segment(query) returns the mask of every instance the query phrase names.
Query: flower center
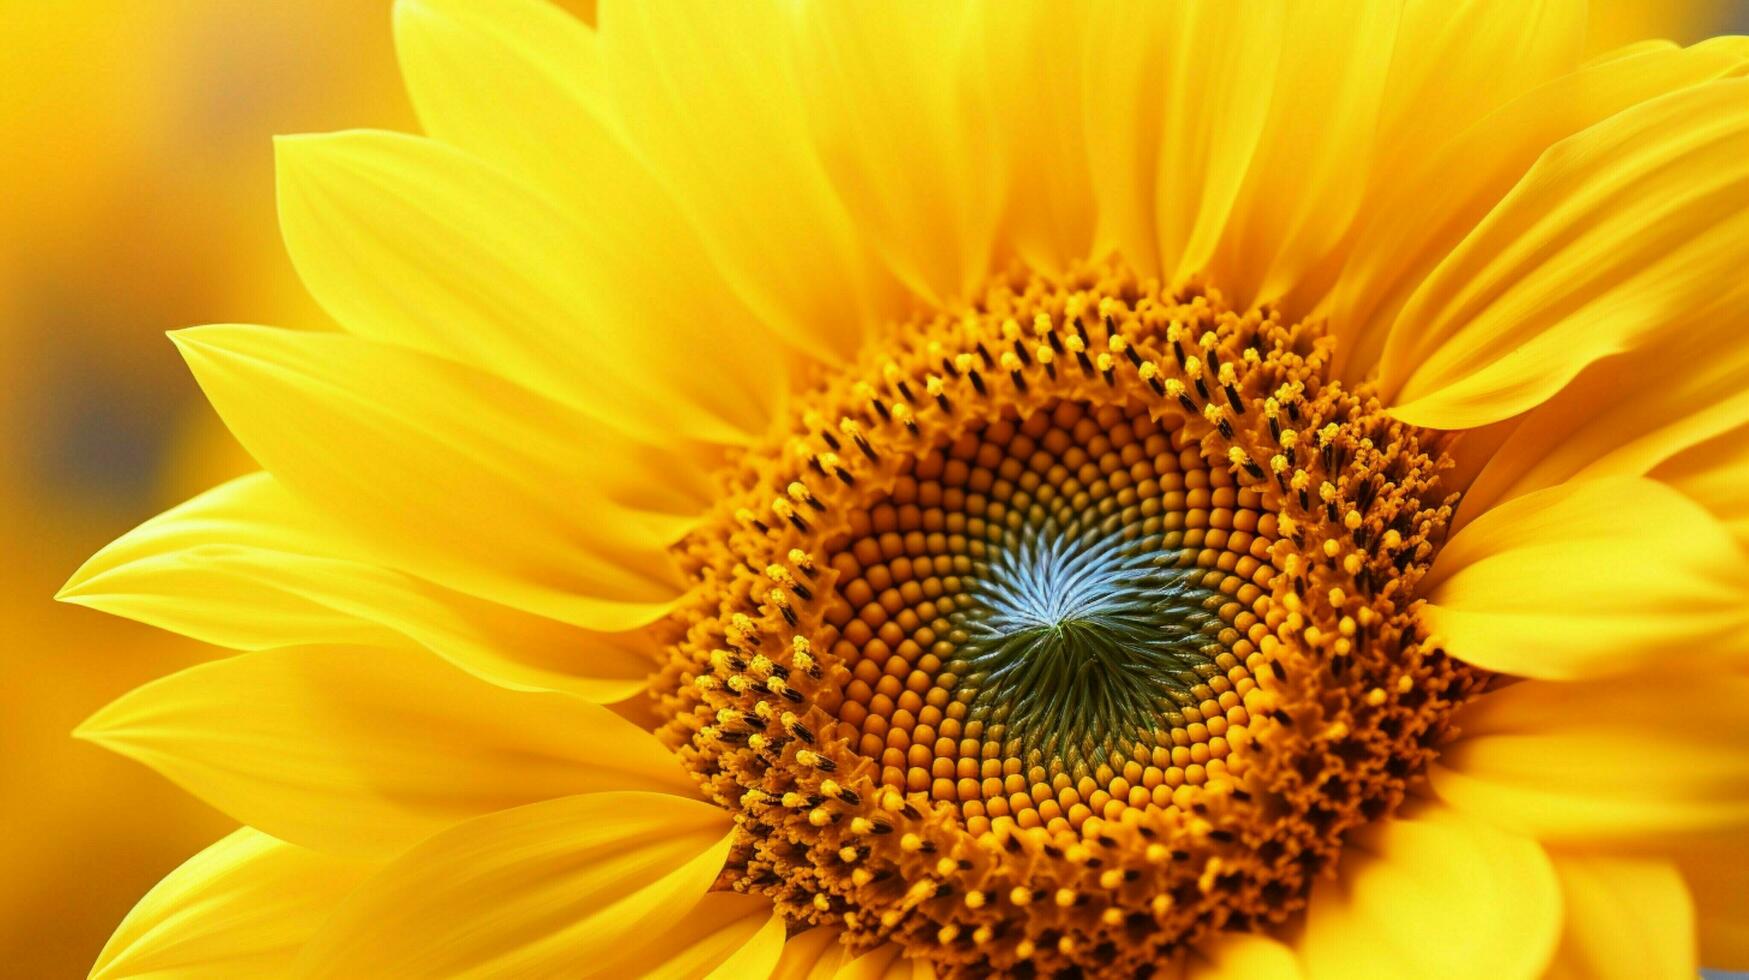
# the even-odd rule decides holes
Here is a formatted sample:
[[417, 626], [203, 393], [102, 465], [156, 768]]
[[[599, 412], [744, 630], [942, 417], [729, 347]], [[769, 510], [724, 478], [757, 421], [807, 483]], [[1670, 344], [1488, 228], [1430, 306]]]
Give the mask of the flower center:
[[806, 395], [789, 437], [733, 467], [719, 516], [680, 546], [698, 588], [669, 624], [669, 657], [654, 682], [670, 742], [741, 829], [723, 885], [769, 895], [794, 926], [835, 925], [857, 946], [897, 940], [944, 970], [1131, 970], [1217, 930], [1262, 928], [1288, 919], [1353, 827], [1389, 813], [1441, 741], [1447, 716], [1480, 679], [1431, 645], [1413, 613], [1413, 587], [1441, 540], [1451, 504], [1438, 492], [1442, 438], [1388, 420], [1372, 397], [1327, 379], [1328, 344], [1315, 324], [1282, 324], [1268, 310], [1236, 314], [1199, 286], [1168, 292], [1106, 267], [999, 280], [967, 311], [904, 324], [865, 364]]
[[1083, 528], [1075, 520], [1061, 525], [1054, 518], [1041, 525], [1002, 534], [988, 563], [974, 573], [970, 609], [961, 620], [968, 639], [949, 669], [971, 693], [970, 717], [984, 722], [1004, 751], [1029, 761], [1064, 760], [1083, 770], [1124, 753], [1126, 743], [1158, 742], [1165, 732], [1185, 724], [1181, 709], [1196, 704], [1192, 689], [1219, 671], [1213, 657], [1222, 649], [1214, 636], [1224, 625], [1208, 605], [1220, 595], [1193, 581], [1194, 571], [1178, 566], [1178, 551], [1163, 549], [1163, 538], [1117, 520]]

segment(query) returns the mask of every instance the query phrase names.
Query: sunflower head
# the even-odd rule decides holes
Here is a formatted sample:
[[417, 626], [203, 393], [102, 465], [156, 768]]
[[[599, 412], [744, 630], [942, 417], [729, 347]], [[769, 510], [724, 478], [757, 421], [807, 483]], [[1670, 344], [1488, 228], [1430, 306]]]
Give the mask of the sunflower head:
[[[608, 5], [591, 29], [531, 1], [403, 0], [396, 24], [412, 93], [431, 137], [350, 134], [282, 143], [281, 212], [293, 260], [342, 333], [206, 327], [178, 340], [223, 416], [267, 471], [184, 505], [92, 559], [67, 594], [254, 652], [154, 684], [101, 713], [83, 732], [154, 763], [258, 829], [215, 847], [125, 925], [112, 964], [152, 952], [152, 923], [241, 880], [306, 882], [290, 964], [312, 975], [819, 975], [1102, 976], [1652, 976], [1692, 971], [1696, 913], [1735, 882], [1719, 841], [1749, 824], [1749, 651], [1742, 464], [1749, 354], [1737, 325], [1749, 314], [1749, 46], [1642, 44], [1586, 64], [1581, 4], [1299, 4]], [[1650, 941], [1622, 942], [1629, 898]]]

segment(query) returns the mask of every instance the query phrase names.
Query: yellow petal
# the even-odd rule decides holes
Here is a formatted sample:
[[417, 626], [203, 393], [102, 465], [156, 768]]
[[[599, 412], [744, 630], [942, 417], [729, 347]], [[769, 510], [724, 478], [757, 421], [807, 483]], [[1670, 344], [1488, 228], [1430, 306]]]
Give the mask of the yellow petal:
[[[1338, 4], [1309, 3], [1283, 5], [1281, 54], [1256, 149], [1241, 167], [1244, 176], [1217, 249], [1211, 254], [1184, 253], [1180, 273], [1207, 268], [1211, 280], [1240, 307], [1279, 299], [1298, 287], [1330, 257], [1363, 202], [1403, 4], [1392, 0], [1369, 0]], [[1240, 86], [1259, 85], [1260, 78], [1240, 76], [1231, 82]], [[1211, 177], [1220, 181], [1225, 165], [1211, 162]], [[1163, 154], [1173, 154], [1170, 129]]]
[[338, 858], [286, 844], [254, 830], [244, 827], [195, 855], [152, 888], [119, 925], [92, 967], [91, 980], [121, 980], [133, 977], [174, 977], [180, 980], [219, 980], [286, 975], [302, 946], [349, 891], [373, 869], [369, 863]]
[[1681, 841], [1671, 852], [1679, 867], [1692, 897], [1698, 941], [1698, 962], [1713, 970], [1749, 971], [1749, 918], [1744, 903], [1749, 896], [1749, 833], [1740, 825], [1718, 834]]
[[386, 855], [460, 819], [554, 797], [612, 789], [650, 790], [690, 796], [693, 788], [676, 759], [651, 736], [603, 707], [562, 694], [514, 692], [486, 684], [424, 653], [386, 649], [325, 647], [264, 651], [199, 665], [134, 690], [93, 715], [75, 734], [145, 763], [232, 817], [289, 842], [341, 855]]
[[1694, 907], [1680, 873], [1666, 860], [1555, 851], [1549, 853], [1562, 887], [1565, 931], [1547, 980], [1691, 980], [1698, 972], [1695, 943]]
[[936, 973], [931, 964], [922, 958], [909, 959], [904, 956], [902, 947], [896, 944], [889, 943], [854, 958], [842, 965], [834, 975], [834, 980], [934, 980]]
[[[607, 424], [650, 439], [692, 438], [741, 443], [764, 431], [782, 388], [781, 359], [744, 332], [746, 321], [699, 320], [700, 310], [682, 298], [689, 296], [688, 268], [651, 265], [662, 257], [641, 250], [651, 231], [637, 226], [635, 216], [564, 211], [523, 183], [444, 143], [394, 133], [356, 132], [280, 139], [276, 144], [281, 227], [289, 253], [310, 292], [337, 321], [359, 336], [406, 345], [476, 366], [582, 410]], [[688, 353], [709, 342], [714, 363], [702, 365]], [[582, 173], [572, 179], [599, 180], [600, 174]]]
[[1685, 449], [1653, 468], [1650, 475], [1675, 487], [1719, 517], [1726, 524], [1743, 547], [1749, 548], [1749, 439], [1745, 439], [1742, 426], [1735, 426], [1706, 441]]
[[1743, 556], [1727, 531], [1701, 507], [1664, 485], [1643, 478], [1615, 477], [1559, 485], [1518, 497], [1475, 518], [1443, 546], [1423, 590], [1429, 599], [1422, 619], [1456, 657], [1494, 671], [1540, 678], [1589, 677], [1658, 665], [1668, 668], [1742, 655], [1745, 625], [1749, 625], [1749, 587]]
[[848, 958], [849, 951], [842, 941], [842, 931], [831, 927], [814, 927], [786, 940], [781, 956], [768, 980], [831, 980]]
[[1700, 311], [1741, 310], [1749, 292], [1739, 271], [1749, 265], [1749, 78], [1701, 84], [1630, 108], [1552, 147], [1421, 286], [1402, 310], [1381, 362], [1381, 388], [1397, 418], [1433, 428], [1468, 428], [1510, 417], [1549, 398], [1591, 361], [1641, 345], [1662, 329], [1674, 329]]
[[[1354, 239], [1331, 301], [1330, 327], [1339, 340], [1334, 358], [1350, 377], [1362, 378], [1374, 369], [1388, 329], [1415, 288], [1512, 188], [1550, 146], [1637, 103], [1727, 74], [1742, 63], [1741, 55], [1715, 43], [1684, 51], [1668, 43], [1651, 45], [1615, 63], [1559, 74], [1572, 63], [1584, 5], [1550, 0], [1536, 4], [1414, 4], [1406, 12], [1408, 51], [1398, 60], [1403, 72], [1390, 84], [1391, 100], [1368, 215]], [[1404, 321], [1406, 332], [1427, 326]]]
[[[1207, 271], [1225, 241], [1238, 248], [1239, 230], [1234, 227], [1234, 213], [1253, 181], [1253, 162], [1271, 138], [1268, 129], [1271, 104], [1284, 69], [1287, 8], [1276, 3], [1238, 8], [1196, 4], [1156, 5], [1151, 16], [1165, 18], [1166, 49], [1141, 53], [1163, 74], [1158, 93], [1147, 93], [1142, 111], [1160, 114], [1158, 146], [1146, 147], [1146, 161], [1158, 160], [1152, 199], [1143, 205], [1154, 218], [1157, 250], [1162, 274], [1175, 279]], [[1262, 270], [1252, 269], [1253, 277], [1233, 286], [1249, 294]], [[1136, 29], [1121, 21], [1107, 29], [1126, 33]], [[1317, 17], [1313, 5], [1300, 5], [1295, 11]], [[1294, 58], [1294, 65], [1302, 67], [1309, 58]], [[1239, 271], [1223, 264], [1221, 274]]]
[[905, 0], [878, 4], [818, 4], [800, 6], [795, 70], [809, 82], [800, 89], [812, 136], [830, 180], [860, 235], [867, 238], [899, 280], [933, 306], [970, 294], [987, 276], [1006, 175], [996, 164], [988, 133], [988, 94], [971, 53], [977, 23], [970, 5]]
[[1008, 187], [1006, 236], [1012, 249], [1033, 267], [1059, 271], [1090, 256], [1095, 218], [1082, 100], [1085, 58], [1070, 55], [1087, 44], [1087, 18], [1081, 7], [1044, 0], [1020, 0], [998, 4], [971, 4], [971, 38], [982, 41], [984, 84], [996, 93], [990, 104], [992, 137]]
[[[1749, 395], [1741, 381], [1749, 375], [1749, 339], [1732, 320], [1722, 319], [1661, 339], [1654, 348], [1610, 358], [1589, 367], [1557, 395], [1523, 416], [1466, 490], [1457, 525], [1503, 500], [1562, 482], [1614, 475], [1645, 476], [1694, 447], [1718, 438], [1730, 445], [1743, 444], [1742, 431], [1749, 423]], [[1714, 451], [1694, 460], [1728, 466], [1732, 454]]]
[[1524, 681], [1486, 694], [1460, 711], [1454, 723], [1461, 736], [1444, 750], [1429, 774], [1434, 788], [1450, 805], [1549, 842], [1661, 842], [1668, 834], [1702, 832], [1749, 822], [1749, 677], [1658, 669], [1645, 674], [1581, 682]]
[[728, 892], [714, 892], [705, 895], [692, 910], [652, 937], [639, 937], [640, 951], [634, 959], [619, 964], [625, 975], [672, 980], [692, 980], [701, 976], [729, 980], [744, 977], [768, 977], [778, 961], [784, 944], [785, 921], [766, 897]]
[[[409, 92], [425, 131], [501, 169], [550, 197], [587, 232], [574, 243], [588, 253], [565, 261], [566, 288], [583, 307], [563, 330], [586, 347], [578, 353], [611, 374], [627, 373], [643, 399], [681, 397], [682, 405], [657, 407], [641, 421], [658, 436], [664, 412], [677, 408], [697, 417], [693, 434], [741, 440], [763, 434], [787, 389], [786, 359], [773, 336], [733, 295], [675, 201], [623, 137], [603, 87], [598, 46], [593, 31], [542, 0], [400, 0], [395, 9], [395, 41]], [[570, 376], [595, 405], [623, 415], [629, 403], [616, 404], [595, 373]], [[702, 349], [714, 353], [707, 371], [688, 352]], [[577, 331], [577, 323], [606, 329]]]
[[727, 813], [702, 801], [645, 793], [595, 793], [547, 801], [484, 816], [448, 829], [418, 844], [359, 887], [306, 949], [299, 966], [313, 977], [596, 976], [632, 976], [626, 969], [666, 927], [690, 913], [718, 875], [730, 848], [732, 823]]
[[174, 336], [207, 396], [245, 447], [290, 491], [340, 522], [383, 562], [450, 588], [559, 620], [607, 631], [650, 623], [681, 591], [664, 548], [704, 509], [705, 486], [690, 481], [684, 460], [623, 438], [589, 419], [502, 380], [449, 361], [355, 337], [238, 326], [217, 326], [178, 331]]
[[93, 556], [76, 572], [57, 598], [169, 629], [208, 643], [245, 650], [316, 644], [363, 644], [425, 649], [485, 679], [522, 690], [561, 690], [601, 702], [621, 701], [646, 687], [656, 645], [645, 631], [615, 634], [596, 633], [468, 596], [367, 561], [358, 543], [285, 491], [269, 474], [259, 473], [236, 479], [146, 522]]
[[1300, 948], [1307, 978], [1402, 977], [1431, 978], [1530, 978], [1539, 976], [1556, 947], [1561, 921], [1559, 885], [1546, 855], [1537, 843], [1436, 806], [1372, 825], [1347, 845], [1336, 878], [1319, 882], [1311, 894]]
[[1270, 937], [1255, 933], [1221, 933], [1195, 950], [1190, 960], [1186, 974], [1187, 980], [1226, 980], [1231, 977], [1246, 980], [1301, 980], [1305, 976], [1299, 959], [1293, 949]]
[[826, 358], [848, 358], [868, 331], [904, 308], [904, 295], [863, 240], [834, 192], [809, 134], [793, 57], [796, 7], [778, 0], [748, 0], [721, 4], [602, 3], [598, 20], [603, 62], [617, 114], [640, 153], [673, 194], [734, 290], [772, 329], [802, 349]]

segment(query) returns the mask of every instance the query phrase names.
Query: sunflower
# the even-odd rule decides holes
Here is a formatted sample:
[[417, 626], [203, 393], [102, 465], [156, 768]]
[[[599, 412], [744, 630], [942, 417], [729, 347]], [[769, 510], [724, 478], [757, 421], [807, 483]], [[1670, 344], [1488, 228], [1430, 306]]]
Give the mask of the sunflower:
[[80, 568], [62, 596], [242, 651], [147, 685], [97, 713], [79, 734], [152, 766], [246, 825], [171, 874], [122, 922], [95, 975], [542, 976], [1691, 976], [1696, 965], [1749, 966], [1743, 829], [1749, 824], [1749, 441], [1749, 42], [1641, 43], [1586, 62], [1583, 3], [603, 4], [594, 28], [531, 1], [401, 0], [396, 42], [425, 137], [359, 131], [279, 142], [281, 229], [296, 268], [338, 332], [209, 325], [173, 335], [210, 401], [262, 468], [146, 523]]

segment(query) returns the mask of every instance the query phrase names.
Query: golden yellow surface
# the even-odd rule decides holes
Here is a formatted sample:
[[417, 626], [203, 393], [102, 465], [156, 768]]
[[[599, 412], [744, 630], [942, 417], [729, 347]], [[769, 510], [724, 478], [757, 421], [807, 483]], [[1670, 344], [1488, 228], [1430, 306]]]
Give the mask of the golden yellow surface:
[[[0, 0], [0, 336], [0, 809], [0, 973], [26, 977], [83, 976], [113, 926], [153, 881], [229, 829], [227, 820], [143, 767], [68, 736], [78, 722], [129, 688], [214, 654], [188, 641], [50, 599], [58, 586], [97, 547], [169, 504], [249, 466], [215, 422], [162, 331], [196, 323], [237, 321], [320, 327], [324, 320], [300, 290], [279, 245], [274, 209], [271, 134], [364, 126], [412, 128], [393, 59], [388, 0]], [[1699, 37], [1738, 6], [1726, 0], [1680, 4], [1601, 0], [1595, 49], [1643, 36]]]

